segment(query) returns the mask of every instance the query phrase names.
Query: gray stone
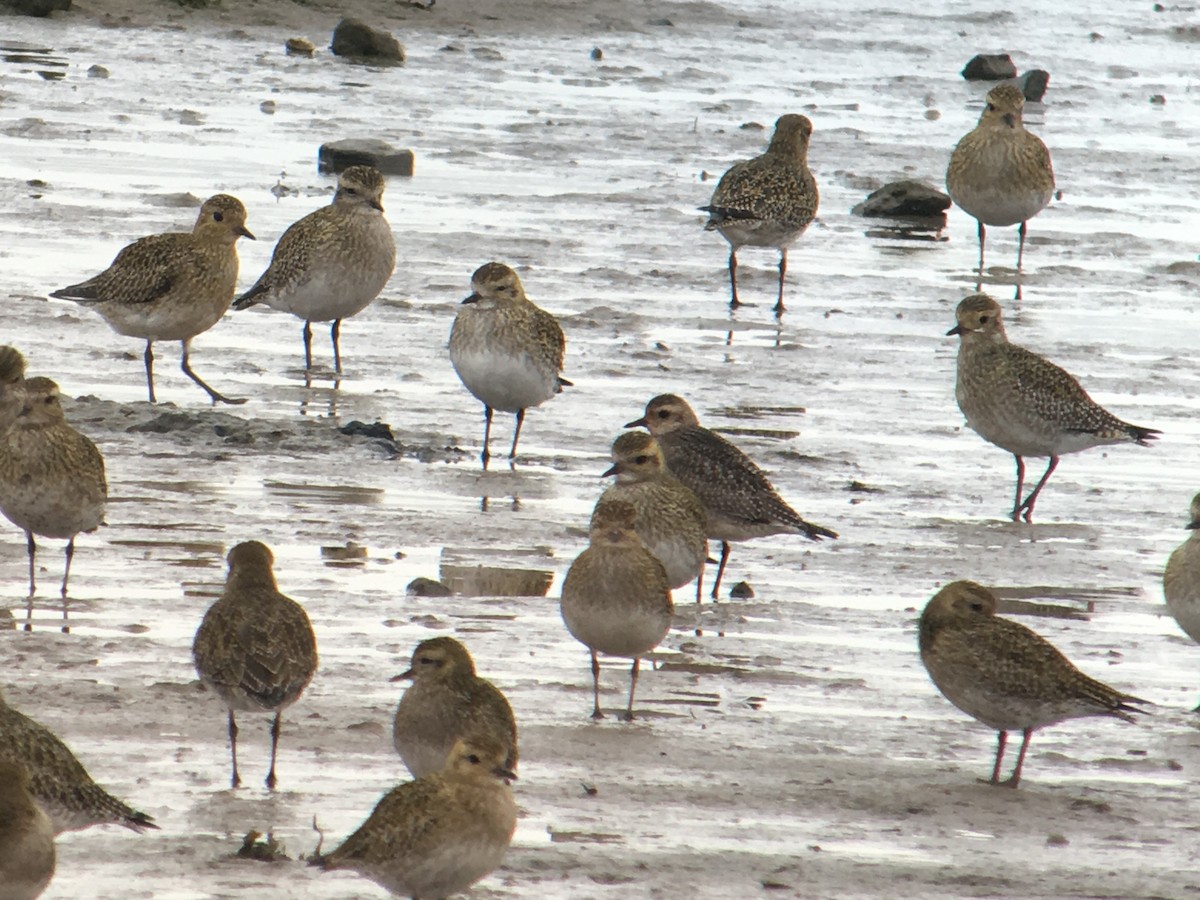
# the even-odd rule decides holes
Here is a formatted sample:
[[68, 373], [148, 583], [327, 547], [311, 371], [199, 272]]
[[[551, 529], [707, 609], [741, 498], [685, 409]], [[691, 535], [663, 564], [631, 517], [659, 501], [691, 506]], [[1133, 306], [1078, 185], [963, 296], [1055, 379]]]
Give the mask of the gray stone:
[[359, 20], [351, 18], [343, 18], [336, 27], [333, 34], [330, 47], [335, 55], [369, 63], [400, 64], [405, 61], [405, 53], [398, 40], [387, 31], [373, 28]]
[[1022, 91], [1027, 102], [1041, 102], [1047, 89], [1050, 76], [1047, 71], [1040, 69], [1035, 69], [1025, 72], [1018, 80], [1018, 86]]
[[447, 597], [452, 595], [450, 588], [438, 581], [424, 577], [418, 577], [411, 581], [406, 588], [406, 594], [422, 597]]
[[979, 54], [970, 60], [962, 71], [962, 77], [967, 80], [997, 81], [1016, 78], [1017, 72], [1015, 65], [1008, 54]]
[[872, 193], [852, 209], [853, 214], [868, 217], [936, 217], [942, 215], [951, 203], [950, 197], [936, 188], [926, 183], [913, 180], [904, 180], [885, 185]]
[[108, 79], [110, 76], [110, 72], [106, 67], [96, 64], [89, 67], [87, 71], [87, 77], [91, 78]]
[[71, 10], [71, 0], [0, 0], [0, 4], [9, 7], [19, 14], [37, 17], [47, 17], [53, 12]]
[[378, 139], [346, 139], [320, 145], [318, 157], [318, 171], [337, 173], [353, 165], [372, 165], [385, 175], [413, 176], [414, 156], [413, 151], [404, 149], [398, 150], [386, 142]]

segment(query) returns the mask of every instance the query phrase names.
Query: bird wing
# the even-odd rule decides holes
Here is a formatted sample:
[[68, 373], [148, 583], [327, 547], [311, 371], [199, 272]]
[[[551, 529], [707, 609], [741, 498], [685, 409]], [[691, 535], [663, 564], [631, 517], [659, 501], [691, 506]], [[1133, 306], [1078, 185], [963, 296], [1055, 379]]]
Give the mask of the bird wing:
[[1021, 398], [1021, 403], [1029, 408], [1039, 417], [1052, 422], [1064, 430], [1112, 437], [1128, 434], [1130, 426], [1114, 416], [1092, 400], [1076, 379], [1060, 367], [1031, 351], [1013, 344], [1007, 344], [1005, 356], [1014, 388]]
[[535, 306], [534, 319], [535, 328], [538, 339], [538, 346], [547, 348], [548, 354], [548, 361], [554, 365], [556, 371], [562, 372], [565, 351], [565, 336], [561, 327], [553, 315]]
[[315, 243], [311, 240], [312, 226], [303, 224], [315, 217], [324, 218], [333, 207], [328, 205], [298, 220], [286, 229], [274, 249], [271, 262], [255, 284], [234, 302], [234, 308], [240, 310], [252, 305], [257, 297], [274, 290], [285, 289], [299, 273], [308, 272], [311, 253]]
[[181, 243], [186, 247], [192, 235], [180, 233], [168, 233], [141, 238], [121, 250], [107, 270], [86, 281], [54, 292], [49, 296], [83, 302], [117, 302], [129, 304], [151, 303], [166, 295], [184, 274], [198, 274], [204, 265], [189, 254], [179, 252]]
[[355, 861], [374, 862], [386, 856], [392, 866], [406, 857], [419, 856], [430, 833], [436, 833], [441, 811], [445, 807], [443, 781], [437, 774], [400, 784], [384, 795], [364, 823], [338, 847], [324, 858], [326, 868], [354, 867]]
[[[734, 165], [723, 176], [714, 192], [710, 205], [701, 209], [710, 212], [710, 224], [714, 227], [727, 220], [760, 221], [791, 224], [797, 227], [809, 224], [816, 214], [817, 194], [815, 182], [809, 172], [783, 163], [775, 157], [764, 155]], [[811, 198], [811, 202], [796, 204], [797, 197]]]

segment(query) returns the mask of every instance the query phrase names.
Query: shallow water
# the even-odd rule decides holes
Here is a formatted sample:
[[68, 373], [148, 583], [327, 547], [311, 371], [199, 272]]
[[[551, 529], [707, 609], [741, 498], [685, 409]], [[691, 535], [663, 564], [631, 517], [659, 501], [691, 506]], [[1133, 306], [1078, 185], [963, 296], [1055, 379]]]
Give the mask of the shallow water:
[[[365, 880], [232, 858], [247, 830], [273, 831], [293, 857], [315, 847], [314, 814], [330, 842], [346, 835], [404, 770], [389, 743], [396, 674], [419, 639], [452, 629], [512, 701], [522, 728], [521, 823], [506, 865], [476, 896], [1177, 896], [1197, 888], [1190, 866], [1200, 740], [1190, 712], [1200, 686], [1196, 649], [1163, 613], [1159, 576], [1193, 495], [1197, 426], [1195, 186], [1200, 180], [1194, 47], [1173, 33], [1195, 14], [1094, 2], [1065, 13], [1028, 5], [998, 13], [912, 14], [907, 5], [853, 2], [821, 11], [749, 2], [559, 7], [536, 19], [524, 6], [463, 26], [449, 9], [392, 19], [410, 55], [405, 68], [376, 71], [283, 55], [283, 39], [305, 33], [320, 46], [337, 17], [281, 5], [278, 27], [184, 16], [144, 31], [69, 20], [2, 19], [5, 39], [68, 62], [63, 80], [39, 77], [40, 62], [0, 61], [0, 253], [6, 309], [2, 336], [63, 385], [71, 419], [104, 450], [112, 493], [107, 529], [78, 541], [69, 636], [57, 631], [61, 546], [44, 542], [36, 630], [1, 633], [9, 701], [60, 732], [101, 783], [158, 819], [164, 831], [140, 838], [108, 827], [65, 836], [50, 897], [383, 896]], [[639, 682], [640, 723], [591, 725], [586, 651], [564, 632], [554, 599], [406, 598], [403, 586], [447, 561], [564, 571], [580, 548], [612, 439], [653, 394], [683, 393], [710, 427], [729, 427], [806, 517], [843, 535], [819, 546], [784, 536], [736, 546], [725, 584], [748, 580], [755, 598], [695, 608], [688, 588], [676, 592], [678, 623]], [[195, 211], [177, 196], [232, 192], [247, 204], [258, 243], [242, 242], [243, 288], [257, 277], [284, 227], [328, 199], [329, 180], [314, 173], [319, 141], [375, 133], [416, 151], [416, 178], [391, 180], [385, 200], [402, 262], [382, 298], [341, 330], [345, 379], [304, 388], [299, 321], [261, 310], [232, 314], [193, 344], [192, 366], [217, 389], [252, 397], [247, 406], [212, 410], [161, 345], [157, 408], [146, 404], [139, 343], [114, 335], [97, 316], [45, 294], [96, 272], [135, 236], [190, 226]], [[1015, 229], [989, 231], [987, 286], [1005, 302], [1010, 338], [1054, 358], [1120, 417], [1165, 432], [1152, 449], [1122, 446], [1065, 457], [1039, 504], [1036, 526], [1011, 525], [1012, 459], [965, 429], [954, 399], [953, 305], [974, 286], [975, 223], [952, 209], [944, 242], [867, 238], [880, 224], [847, 213], [872, 187], [903, 176], [940, 182], [951, 147], [976, 121], [983, 91], [956, 74], [974, 53], [1002, 48], [1052, 74], [1046, 105], [1027, 117], [1051, 148], [1062, 198], [1030, 223], [1023, 301], [1012, 305]], [[1023, 597], [1094, 610], [1086, 621], [1026, 618], [1088, 672], [1159, 704], [1147, 726], [1079, 720], [1036, 735], [1018, 793], [986, 788], [995, 737], [956, 711], [932, 689], [915, 653], [915, 615], [938, 585], [957, 577], [1034, 590]], [[196, 624], [222, 584], [224, 549], [252, 537], [275, 549], [280, 588], [306, 605], [319, 635], [321, 672], [285, 720], [278, 797], [264, 792], [268, 720], [242, 722], [245, 789], [229, 793], [224, 712], [196, 687], [189, 649]], [[518, 266], [530, 296], [562, 318], [572, 389], [527, 416], [518, 467], [478, 471], [482, 410], [457, 382], [444, 351], [451, 320], [475, 267], [493, 257]], [[822, 191], [820, 219], [791, 251], [786, 317], [772, 318], [775, 254], [747, 249], [739, 273], [747, 307], [729, 316], [724, 241], [702, 231], [702, 206], [728, 164], [760, 152], [776, 116], [801, 111], [815, 122], [811, 162]], [[24, 605], [25, 541], [0, 530], [0, 584], [14, 611]], [[352, 420], [390, 422], [397, 444], [339, 433]], [[628, 665], [605, 666], [606, 707], [623, 703]], [[349, 565], [320, 551], [352, 541], [368, 551]], [[512, 419], [498, 416], [493, 447], [507, 447]], [[316, 328], [315, 353], [328, 366], [328, 329]]]

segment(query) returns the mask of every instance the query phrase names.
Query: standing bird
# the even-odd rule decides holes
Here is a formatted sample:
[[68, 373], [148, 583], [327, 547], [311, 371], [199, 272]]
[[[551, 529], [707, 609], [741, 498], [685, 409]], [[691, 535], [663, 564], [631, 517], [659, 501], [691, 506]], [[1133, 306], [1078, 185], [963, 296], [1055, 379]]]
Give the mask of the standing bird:
[[[1061, 455], [1098, 446], [1132, 441], [1144, 447], [1161, 432], [1123, 422], [1095, 403], [1069, 373], [1033, 352], [1008, 342], [999, 304], [986, 294], [975, 294], [962, 299], [956, 310], [957, 324], [946, 333], [961, 337], [957, 360], [956, 399], [968, 425], [984, 439], [1015, 455], [1018, 478], [1011, 520], [1031, 522], [1034, 505], [1044, 485], [1057, 466]], [[1025, 470], [1023, 457], [1050, 457], [1047, 470], [1028, 497], [1022, 500]]]
[[56, 860], [54, 841], [55, 833], [50, 819], [38, 805], [30, 792], [30, 773], [25, 765], [9, 762], [0, 762], [0, 897], [4, 900], [33, 900], [42, 894], [54, 875]]
[[28, 769], [30, 776], [30, 792], [52, 821], [55, 833], [84, 829], [94, 825], [117, 824], [139, 833], [145, 830], [158, 828], [151, 817], [128, 806], [95, 783], [67, 746], [50, 730], [8, 705], [0, 692], [0, 763], [17, 764]]
[[517, 776], [504, 765], [508, 751], [502, 742], [481, 734], [455, 743], [443, 770], [394, 787], [381, 799], [365, 822], [336, 849], [309, 862], [326, 870], [351, 869], [397, 895], [415, 898], [444, 898], [468, 888], [500, 866], [515, 831], [517, 809], [508, 782]]
[[1045, 208], [1054, 195], [1055, 181], [1049, 153], [1042, 140], [1025, 129], [1022, 119], [1025, 96], [1016, 86], [1005, 84], [994, 88], [987, 94], [986, 105], [976, 128], [962, 138], [953, 150], [946, 175], [946, 184], [951, 200], [978, 221], [980, 279], [983, 272], [986, 225], [1009, 226], [1019, 223], [1018, 275], [1021, 269], [1028, 220]]
[[451, 637], [438, 637], [423, 641], [415, 648], [409, 670], [390, 680], [412, 679], [413, 683], [400, 700], [393, 723], [393, 744], [415, 779], [443, 770], [452, 747], [460, 740], [469, 739], [481, 734], [500, 743], [505, 748], [504, 769], [515, 770], [518, 759], [516, 724], [511, 707], [503, 693], [490, 682], [477, 676], [473, 659], [465, 646]]
[[697, 578], [697, 602], [700, 601], [703, 571], [708, 555], [707, 534], [707, 515], [703, 505], [694, 492], [668, 471], [661, 451], [653, 437], [647, 433], [630, 431], [619, 436], [612, 445], [613, 466], [600, 477], [616, 476], [616, 483], [605, 490], [597, 502], [593, 515], [593, 523], [604, 504], [616, 501], [628, 501], [636, 510], [635, 531], [646, 547], [665, 567], [670, 588], [676, 589]]
[[809, 142], [813, 130], [811, 121], [803, 115], [785, 114], [777, 120], [774, 133], [766, 152], [755, 158], [737, 163], [722, 176], [708, 206], [699, 208], [711, 215], [704, 230], [718, 230], [731, 246], [728, 267], [731, 286], [731, 308], [740, 306], [737, 288], [737, 251], [741, 246], [772, 247], [780, 251], [778, 297], [774, 311], [778, 317], [784, 310], [784, 292], [788, 247], [801, 236], [816, 216], [820, 194], [807, 162]]
[[198, 674], [205, 685], [214, 691], [227, 706], [232, 765], [231, 787], [241, 786], [237, 763], [235, 711], [276, 713], [270, 731], [272, 740], [270, 768], [265, 783], [273, 791], [277, 782], [275, 769], [282, 711], [296, 701], [314, 676], [318, 662], [315, 635], [304, 608], [278, 591], [272, 569], [273, 555], [265, 545], [255, 540], [236, 545], [227, 555], [229, 569], [222, 597], [208, 609], [195, 636], [192, 652]]
[[20, 408], [0, 438], [0, 513], [26, 532], [29, 565], [29, 616], [36, 590], [35, 575], [36, 545], [34, 535], [67, 540], [61, 595], [65, 603], [76, 534], [94, 531], [103, 523], [107, 493], [104, 460], [95, 444], [67, 423], [61, 406], [58, 387], [51, 379], [37, 377], [26, 380], [19, 390]]
[[[919, 654], [935, 686], [958, 708], [998, 732], [998, 748], [990, 783], [1016, 788], [1033, 731], [1075, 717], [1110, 716], [1134, 723], [1133, 714], [1146, 712], [1133, 705], [1149, 702], [1120, 692], [1082, 673], [1045, 638], [1022, 625], [996, 616], [997, 598], [986, 588], [972, 581], [957, 581], [943, 587], [928, 603], [919, 620]], [[1009, 729], [1023, 731], [1023, 740], [1013, 775], [1002, 783], [999, 777]]]
[[0, 346], [0, 437], [19, 412], [22, 401], [21, 395], [26, 367], [26, 362], [22, 354], [14, 346]]
[[449, 341], [449, 354], [456, 372], [466, 388], [485, 405], [485, 431], [481, 458], [484, 468], [488, 465], [490, 432], [494, 410], [516, 413], [516, 425], [509, 459], [514, 459], [526, 409], [540, 405], [572, 383], [561, 377], [566, 339], [556, 319], [528, 299], [516, 271], [501, 263], [489, 262], [476, 270], [472, 277], [472, 294], [465, 298], [453, 324]]
[[238, 257], [234, 246], [239, 237], [255, 238], [245, 225], [246, 211], [239, 199], [220, 193], [204, 201], [192, 233], [167, 233], [141, 238], [120, 251], [108, 269], [89, 280], [51, 293], [51, 297], [73, 300], [94, 307], [116, 333], [146, 340], [144, 359], [150, 402], [156, 402], [153, 372], [153, 342], [174, 339], [182, 342], [181, 370], [207, 393], [213, 401], [234, 404], [245, 403], [245, 399], [228, 398], [216, 391], [195, 374], [189, 364], [189, 341], [219, 322], [233, 299], [238, 273]]
[[[1200, 642], [1200, 493], [1191, 500], [1189, 522], [1185, 527], [1192, 532], [1188, 539], [1172, 552], [1165, 569], [1163, 580], [1164, 594], [1168, 608], [1181, 629], [1194, 641]], [[1200, 705], [1194, 710], [1200, 712]]]
[[636, 509], [625, 501], [612, 501], [601, 505], [593, 516], [590, 529], [590, 545], [574, 561], [568, 571], [561, 589], [561, 615], [570, 634], [589, 648], [594, 685], [593, 719], [604, 718], [599, 701], [599, 653], [632, 659], [629, 699], [623, 719], [634, 720], [633, 704], [641, 656], [654, 649], [668, 633], [674, 611], [666, 572], [661, 562], [647, 549], [635, 531]]
[[804, 520], [780, 497], [762, 470], [731, 442], [699, 424], [696, 414], [682, 398], [671, 393], [654, 397], [646, 406], [644, 416], [624, 427], [646, 427], [659, 445], [669, 471], [697, 495], [707, 512], [707, 537], [722, 541], [722, 553], [711, 597], [717, 599], [720, 585], [731, 550], [730, 543], [782, 533], [802, 534], [814, 542], [824, 537], [837, 539], [836, 532]]
[[340, 175], [332, 203], [301, 218], [285, 231], [274, 251], [270, 265], [254, 285], [234, 302], [234, 309], [241, 310], [258, 303], [290, 313], [304, 320], [303, 335], [306, 371], [312, 368], [311, 323], [332, 320], [331, 335], [335, 372], [342, 373], [339, 339], [341, 321], [362, 311], [380, 294], [395, 268], [396, 251], [393, 233], [383, 214], [382, 197], [386, 185], [382, 174], [372, 166], [359, 165], [347, 168]]

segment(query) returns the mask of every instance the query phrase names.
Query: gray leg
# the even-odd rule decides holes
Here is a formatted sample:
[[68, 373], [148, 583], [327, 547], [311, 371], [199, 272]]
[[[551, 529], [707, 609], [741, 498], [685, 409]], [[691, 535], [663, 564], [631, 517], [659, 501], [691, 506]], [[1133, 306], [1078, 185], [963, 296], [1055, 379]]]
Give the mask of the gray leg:
[[155, 404], [156, 400], [153, 377], [153, 362], [154, 358], [152, 348], [152, 341], [147, 341], [146, 348], [144, 355], [144, 361], [150, 402]]
[[232, 405], [245, 404], [248, 398], [229, 398], [214, 390], [197, 375], [192, 370], [189, 364], [189, 340], [184, 340], [182, 344], [181, 369], [187, 376], [208, 393], [214, 404], [220, 402]]

